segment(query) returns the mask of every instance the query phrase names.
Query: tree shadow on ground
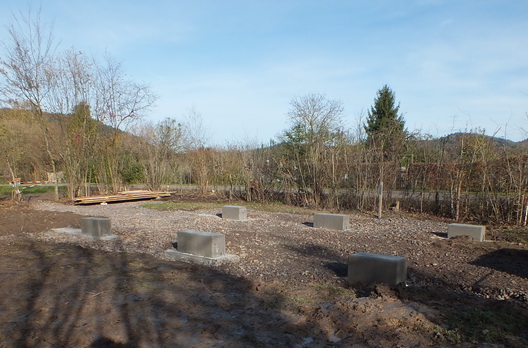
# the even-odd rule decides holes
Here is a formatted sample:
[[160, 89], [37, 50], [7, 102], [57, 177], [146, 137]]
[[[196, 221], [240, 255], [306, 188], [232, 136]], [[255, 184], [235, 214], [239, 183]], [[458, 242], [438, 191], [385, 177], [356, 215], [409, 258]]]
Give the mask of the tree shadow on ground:
[[[22, 347], [48, 346], [119, 347], [157, 346], [164, 347], [217, 346], [242, 347], [311, 346], [367, 346], [384, 342], [400, 342], [404, 347], [416, 337], [401, 338], [401, 327], [390, 327], [391, 320], [400, 320], [380, 312], [381, 317], [373, 316], [370, 311], [393, 306], [394, 300], [383, 302], [383, 296], [393, 296], [424, 314], [440, 326], [449, 322], [441, 331], [442, 336], [461, 335], [477, 342], [509, 338], [490, 335], [521, 335], [528, 322], [528, 309], [517, 301], [499, 301], [460, 291], [455, 284], [448, 284], [437, 278], [412, 270], [410, 275], [424, 282], [424, 286], [399, 287], [388, 292], [378, 291], [372, 298], [352, 298], [350, 293], [329, 287], [319, 291], [335, 292], [334, 297], [313, 299], [311, 292], [292, 298], [290, 293], [269, 284], [257, 285], [247, 279], [229, 274], [218, 268], [211, 268], [172, 261], [162, 261], [145, 254], [113, 253], [70, 245], [25, 241], [2, 247], [0, 258], [0, 345]], [[297, 247], [290, 245], [290, 249], [328, 263], [339, 262], [342, 258], [334, 251], [312, 244]], [[440, 314], [432, 315], [422, 308], [432, 308]]]
[[46, 346], [119, 347], [157, 346], [164, 347], [217, 346], [243, 347], [252, 346], [270, 347], [299, 345], [307, 337], [327, 342], [316, 323], [295, 323], [281, 314], [287, 298], [272, 288], [256, 288], [252, 281], [225, 273], [218, 269], [172, 261], [162, 261], [148, 255], [124, 253], [114, 253], [63, 244], [57, 245], [25, 241], [9, 251], [0, 253], [0, 265], [7, 265], [0, 274], [0, 279], [10, 290], [4, 287], [0, 294], [0, 345], [23, 347]]
[[335, 251], [327, 247], [311, 243], [299, 244], [292, 241], [284, 246], [286, 249], [294, 252], [305, 257], [315, 258], [316, 259], [333, 261], [337, 260], [344, 261], [344, 257], [340, 255]]
[[528, 250], [512, 249], [499, 249], [481, 256], [470, 263], [470, 264], [504, 272], [524, 278], [528, 278]]
[[319, 262], [327, 269], [333, 272], [338, 277], [346, 277], [347, 275], [348, 266], [346, 261], [346, 257], [344, 257], [333, 250], [327, 247], [310, 243], [300, 245], [291, 243], [285, 245], [285, 248], [315, 262]]
[[97, 339], [90, 345], [90, 348], [125, 348], [129, 346], [130, 345], [125, 344], [117, 343], [111, 339], [105, 337], [101, 337]]

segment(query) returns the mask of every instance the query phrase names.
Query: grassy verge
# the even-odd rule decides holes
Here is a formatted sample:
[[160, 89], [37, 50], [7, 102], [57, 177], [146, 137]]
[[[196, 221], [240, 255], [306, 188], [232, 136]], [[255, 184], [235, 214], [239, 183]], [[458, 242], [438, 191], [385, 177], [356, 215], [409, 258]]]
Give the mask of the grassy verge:
[[174, 211], [178, 210], [191, 211], [206, 209], [211, 209], [223, 206], [217, 203], [207, 202], [165, 202], [157, 203], [147, 203], [141, 204], [141, 207], [146, 208], [162, 211]]
[[519, 315], [513, 311], [493, 309], [486, 310], [477, 308], [462, 308], [455, 312], [448, 315], [447, 321], [452, 329], [440, 332], [449, 339], [457, 343], [462, 340], [475, 342], [502, 343], [506, 341], [508, 336], [525, 336], [525, 330], [528, 324], [528, 318]]
[[[20, 188], [20, 190], [23, 195], [30, 194], [40, 194], [49, 193], [54, 191], [54, 187], [52, 186], [32, 186], [34, 187], [22, 185]], [[14, 188], [9, 185], [0, 185], [0, 198], [9, 197], [11, 197], [13, 189]]]
[[[141, 207], [164, 211], [170, 211], [181, 210], [192, 211], [206, 209], [220, 209], [227, 204], [212, 202], [164, 202], [160, 203], [146, 203], [141, 205]], [[237, 205], [244, 206], [251, 210], [297, 214], [304, 215], [311, 215], [320, 211], [312, 209], [287, 205], [279, 203], [265, 203], [243, 202], [233, 202], [228, 205]]]

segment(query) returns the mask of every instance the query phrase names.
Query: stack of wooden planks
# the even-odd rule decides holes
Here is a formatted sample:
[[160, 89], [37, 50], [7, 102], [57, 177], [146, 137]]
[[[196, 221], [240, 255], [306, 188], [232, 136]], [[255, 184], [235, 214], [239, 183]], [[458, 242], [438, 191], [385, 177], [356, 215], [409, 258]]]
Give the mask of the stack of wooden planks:
[[107, 204], [105, 203], [127, 202], [132, 201], [153, 199], [170, 196], [170, 192], [157, 192], [142, 190], [136, 190], [132, 191], [126, 191], [120, 192], [114, 195], [103, 196], [83, 197], [79, 197], [74, 200], [74, 205]]

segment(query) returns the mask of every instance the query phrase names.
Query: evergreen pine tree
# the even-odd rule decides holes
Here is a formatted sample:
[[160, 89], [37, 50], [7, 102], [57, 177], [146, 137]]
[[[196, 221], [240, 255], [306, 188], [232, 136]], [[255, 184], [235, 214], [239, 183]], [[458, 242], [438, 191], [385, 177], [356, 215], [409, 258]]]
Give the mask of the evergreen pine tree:
[[394, 154], [402, 148], [406, 137], [405, 123], [402, 116], [399, 113], [400, 104], [396, 105], [395, 99], [395, 95], [388, 85], [384, 85], [378, 92], [373, 105], [368, 112], [368, 117], [364, 126], [367, 136], [367, 145], [380, 147], [385, 155]]

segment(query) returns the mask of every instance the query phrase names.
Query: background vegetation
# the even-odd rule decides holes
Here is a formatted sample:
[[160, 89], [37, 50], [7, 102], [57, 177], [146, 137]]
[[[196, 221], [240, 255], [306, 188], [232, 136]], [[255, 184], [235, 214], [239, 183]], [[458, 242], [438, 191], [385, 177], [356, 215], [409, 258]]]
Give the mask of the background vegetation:
[[[242, 199], [248, 202], [280, 202], [295, 206], [307, 206], [320, 209], [373, 211], [381, 204], [385, 210], [398, 203], [400, 208], [413, 212], [434, 214], [460, 221], [472, 220], [481, 223], [524, 224], [528, 188], [528, 141], [516, 143], [483, 135], [484, 131], [476, 129], [435, 139], [427, 135], [408, 132], [394, 92], [387, 84], [378, 91], [365, 122], [359, 121], [356, 129], [345, 128], [342, 103], [317, 93], [292, 98], [289, 110], [285, 110], [289, 122], [282, 134], [268, 144], [257, 146], [242, 144], [216, 148], [208, 147], [199, 112], [192, 110], [180, 120], [168, 118], [156, 123], [144, 121], [143, 116], [156, 99], [148, 87], [129, 79], [120, 63], [107, 56], [99, 61], [73, 49], [59, 52], [51, 31], [44, 27], [37, 16], [30, 13], [9, 26], [10, 42], [4, 42], [0, 57], [0, 97], [4, 108], [0, 110], [0, 169], [7, 181], [51, 181], [55, 183], [55, 196], [59, 197], [58, 182], [52, 178], [63, 174], [69, 198], [124, 190], [134, 184], [143, 184], [152, 191], [193, 184], [203, 195], [213, 190], [233, 199]], [[19, 187], [11, 188], [13, 199], [20, 199]], [[381, 196], [376, 192], [381, 183], [384, 189]]]

